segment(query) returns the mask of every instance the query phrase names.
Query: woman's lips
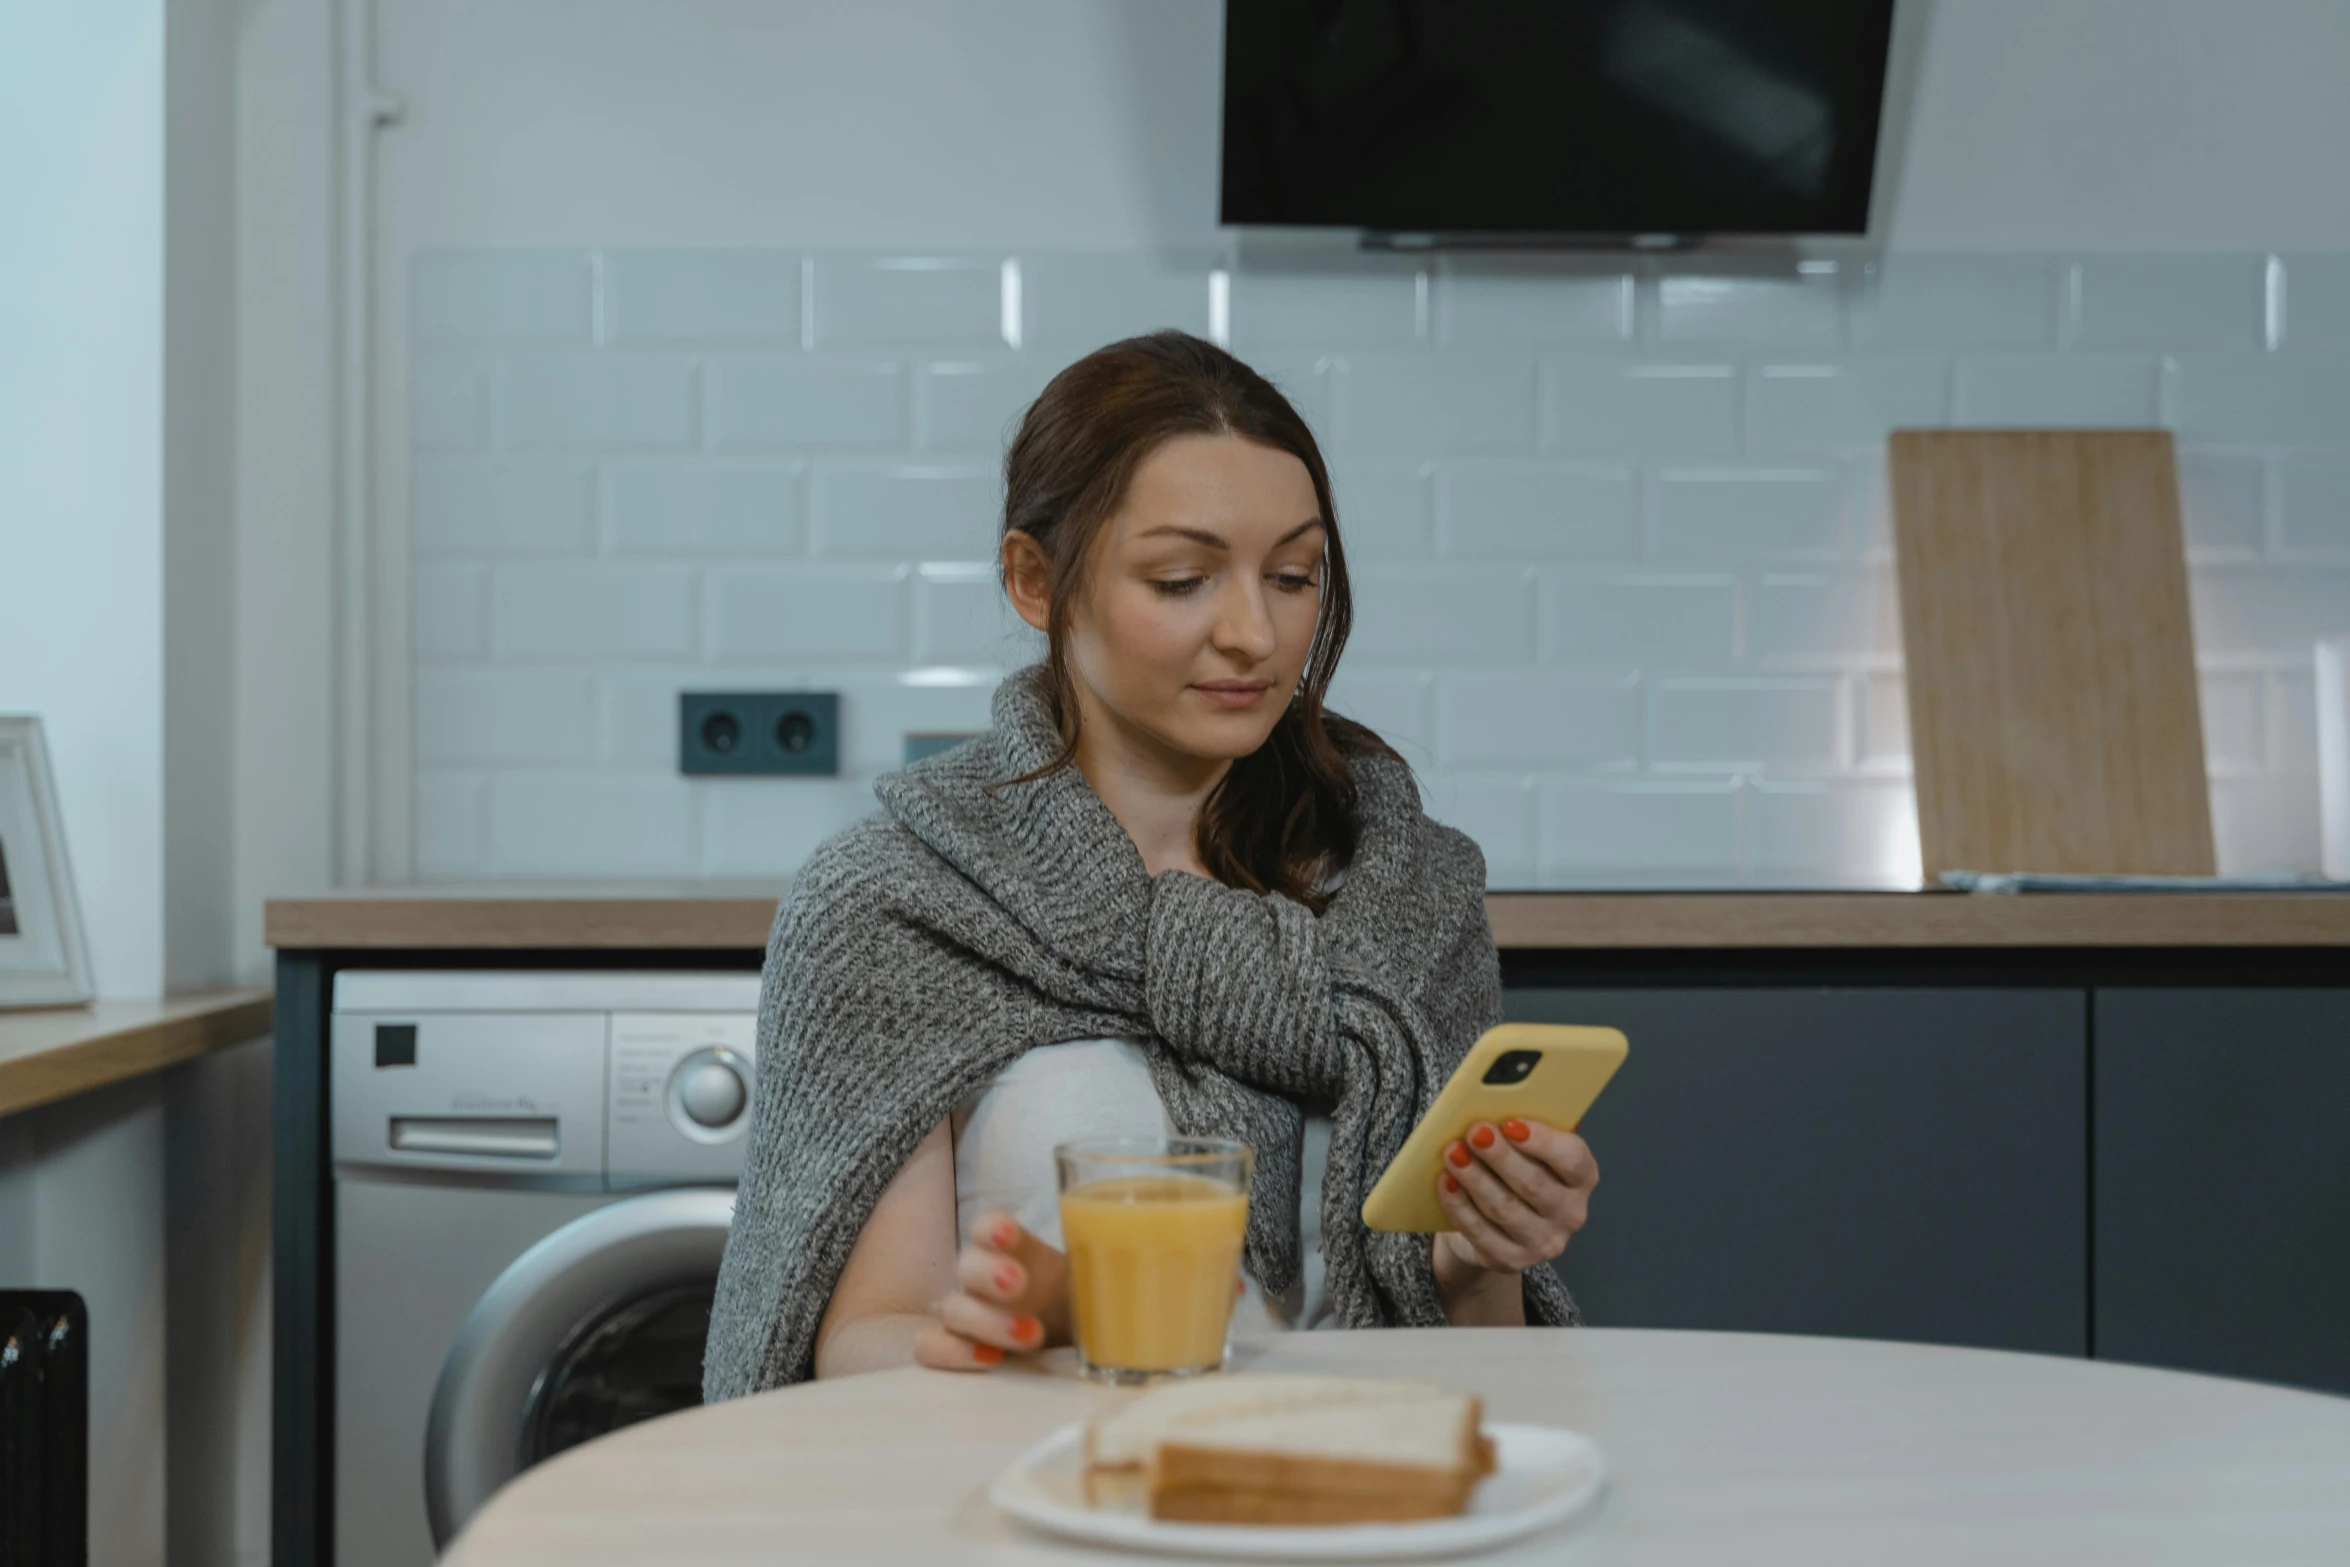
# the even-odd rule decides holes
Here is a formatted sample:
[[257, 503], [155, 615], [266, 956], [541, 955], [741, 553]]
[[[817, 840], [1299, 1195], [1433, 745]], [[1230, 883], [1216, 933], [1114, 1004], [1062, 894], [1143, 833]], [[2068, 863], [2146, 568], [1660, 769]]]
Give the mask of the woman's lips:
[[1190, 688], [1200, 694], [1213, 705], [1230, 709], [1240, 709], [1255, 705], [1271, 688], [1270, 682], [1213, 682], [1195, 684]]

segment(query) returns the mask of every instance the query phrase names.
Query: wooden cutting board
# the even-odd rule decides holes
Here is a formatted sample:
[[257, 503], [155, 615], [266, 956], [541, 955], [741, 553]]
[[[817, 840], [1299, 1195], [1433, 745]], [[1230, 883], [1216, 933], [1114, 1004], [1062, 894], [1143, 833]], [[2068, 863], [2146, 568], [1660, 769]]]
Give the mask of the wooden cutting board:
[[1922, 862], [1929, 885], [1942, 870], [2210, 875], [2215, 866], [2174, 455], [2168, 431], [1916, 430], [1889, 437], [1890, 477]]

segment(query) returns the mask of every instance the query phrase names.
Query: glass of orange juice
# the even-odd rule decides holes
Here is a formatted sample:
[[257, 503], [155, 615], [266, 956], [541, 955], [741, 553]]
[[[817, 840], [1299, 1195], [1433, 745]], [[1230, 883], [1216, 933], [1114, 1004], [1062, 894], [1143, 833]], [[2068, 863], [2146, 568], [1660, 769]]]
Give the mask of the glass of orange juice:
[[1211, 1138], [1151, 1137], [1083, 1140], [1054, 1148], [1076, 1344], [1082, 1371], [1096, 1379], [1124, 1384], [1215, 1371], [1223, 1366], [1247, 1215], [1253, 1153], [1246, 1143]]

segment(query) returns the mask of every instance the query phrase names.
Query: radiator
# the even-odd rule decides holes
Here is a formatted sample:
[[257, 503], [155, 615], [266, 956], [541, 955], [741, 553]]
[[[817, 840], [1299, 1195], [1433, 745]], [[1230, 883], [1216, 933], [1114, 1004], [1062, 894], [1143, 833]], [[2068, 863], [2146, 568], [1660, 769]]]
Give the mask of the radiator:
[[86, 1567], [88, 1500], [88, 1336], [86, 1311], [80, 1295], [69, 1291], [0, 1291], [0, 1567]]

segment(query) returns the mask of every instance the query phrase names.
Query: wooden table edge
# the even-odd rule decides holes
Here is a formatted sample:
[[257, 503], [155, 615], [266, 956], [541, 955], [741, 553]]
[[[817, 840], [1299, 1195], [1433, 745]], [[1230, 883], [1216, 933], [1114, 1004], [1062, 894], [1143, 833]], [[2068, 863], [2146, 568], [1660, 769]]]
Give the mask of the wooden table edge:
[[[274, 999], [268, 989], [250, 988], [193, 994], [149, 1003], [98, 1003], [93, 1007], [0, 1013], [0, 1115], [12, 1114], [125, 1081], [270, 1034], [274, 1018]], [[77, 1017], [87, 1025], [78, 1031], [68, 1026], [55, 1041], [17, 1054], [3, 1050], [9, 1033], [48, 1032]], [[117, 1020], [108, 1016], [108, 1009], [145, 1008], [151, 1012]]]

